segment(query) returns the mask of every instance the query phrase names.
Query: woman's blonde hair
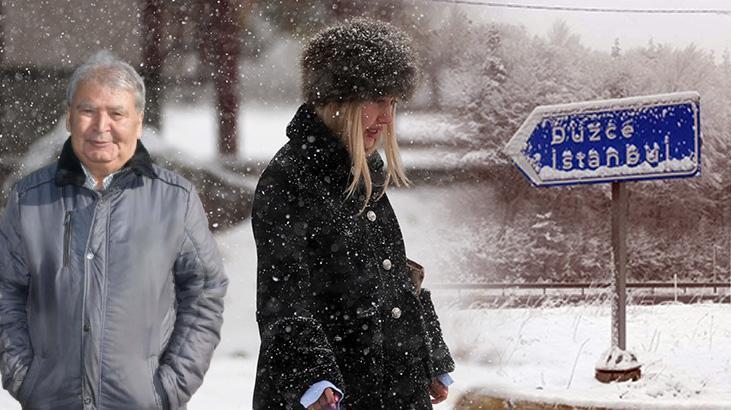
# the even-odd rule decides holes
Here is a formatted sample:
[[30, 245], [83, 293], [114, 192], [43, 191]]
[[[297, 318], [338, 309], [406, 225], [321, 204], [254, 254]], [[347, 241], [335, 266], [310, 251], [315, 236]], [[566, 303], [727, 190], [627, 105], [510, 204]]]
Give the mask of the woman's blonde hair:
[[349, 152], [351, 160], [351, 171], [352, 179], [345, 192], [348, 198], [357, 192], [360, 185], [364, 187], [364, 202], [360, 212], [364, 210], [372, 193], [372, 182], [367, 160], [367, 156], [375, 152], [379, 145], [383, 144], [387, 163], [386, 176], [379, 198], [384, 194], [388, 186], [392, 183], [397, 186], [409, 186], [410, 182], [405, 174], [400, 156], [395, 133], [395, 105], [391, 114], [393, 119], [387, 126], [378, 141], [367, 153], [364, 144], [364, 131], [361, 118], [363, 102], [349, 101], [351, 102], [333, 102], [317, 107], [316, 111], [327, 127], [339, 137]]

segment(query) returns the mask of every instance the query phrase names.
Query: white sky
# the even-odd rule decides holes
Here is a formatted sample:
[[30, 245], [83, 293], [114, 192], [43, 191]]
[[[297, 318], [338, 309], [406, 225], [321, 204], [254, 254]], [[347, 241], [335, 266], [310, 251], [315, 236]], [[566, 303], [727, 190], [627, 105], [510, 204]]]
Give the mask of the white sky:
[[[619, 38], [621, 49], [627, 49], [637, 46], [645, 46], [651, 38], [657, 44], [669, 44], [679, 47], [684, 47], [692, 43], [702, 48], [712, 50], [719, 58], [725, 49], [731, 50], [731, 14], [655, 14], [633, 13], [609, 13], [508, 9], [509, 8], [463, 5], [463, 9], [476, 19], [521, 25], [531, 33], [543, 36], [547, 33], [556, 20], [564, 20], [569, 26], [572, 32], [579, 35], [583, 45], [600, 50], [610, 50], [615, 38]], [[532, 5], [624, 9], [718, 9], [731, 11], [731, 0], [521, 0], [488, 0], [492, 2]]]

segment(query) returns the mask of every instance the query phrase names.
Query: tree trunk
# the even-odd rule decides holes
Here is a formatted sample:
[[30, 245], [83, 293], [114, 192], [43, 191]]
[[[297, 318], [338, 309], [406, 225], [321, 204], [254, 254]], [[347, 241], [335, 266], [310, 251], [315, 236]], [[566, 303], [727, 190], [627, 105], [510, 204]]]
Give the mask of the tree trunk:
[[142, 9], [141, 18], [143, 49], [143, 68], [142, 73], [145, 78], [146, 88], [146, 98], [145, 123], [160, 130], [160, 116], [162, 93], [162, 78], [163, 54], [161, 48], [163, 20], [162, 12], [163, 10], [163, 0], [143, 0], [144, 2]]
[[0, 66], [3, 66], [5, 63], [5, 20], [6, 18], [4, 8], [4, 1], [0, 0]]
[[218, 146], [219, 152], [222, 157], [236, 158], [238, 152], [237, 129], [238, 110], [240, 105], [239, 98], [238, 64], [240, 53], [239, 37], [241, 33], [240, 8], [233, 0], [220, 0], [213, 8], [211, 15], [212, 20], [211, 31], [215, 66], [213, 78], [216, 95], [216, 103], [218, 111], [219, 131]]
[[441, 110], [441, 98], [439, 78], [439, 73], [436, 67], [432, 69], [428, 69], [428, 78], [429, 84], [431, 91], [430, 100], [431, 98], [430, 109], [435, 110]]

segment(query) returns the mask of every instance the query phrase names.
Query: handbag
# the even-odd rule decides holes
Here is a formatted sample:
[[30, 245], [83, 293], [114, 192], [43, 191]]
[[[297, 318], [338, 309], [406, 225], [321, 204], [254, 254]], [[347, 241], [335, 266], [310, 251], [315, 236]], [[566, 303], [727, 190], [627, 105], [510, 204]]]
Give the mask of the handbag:
[[407, 258], [407, 266], [411, 281], [414, 286], [416, 295], [420, 295], [421, 291], [422, 285], [425, 275], [424, 267], [418, 263], [412, 260]]

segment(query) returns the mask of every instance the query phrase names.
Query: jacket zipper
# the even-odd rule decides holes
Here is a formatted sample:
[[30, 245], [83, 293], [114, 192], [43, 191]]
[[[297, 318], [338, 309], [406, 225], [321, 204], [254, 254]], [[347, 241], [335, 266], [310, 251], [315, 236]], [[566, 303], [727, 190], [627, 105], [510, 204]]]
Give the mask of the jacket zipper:
[[70, 253], [71, 226], [71, 211], [67, 211], [65, 215], [64, 222], [64, 236], [63, 259], [63, 267], [67, 267], [69, 262], [70, 257], [69, 253]]

